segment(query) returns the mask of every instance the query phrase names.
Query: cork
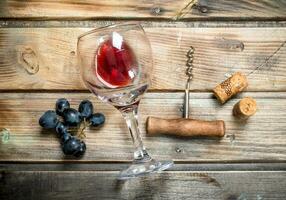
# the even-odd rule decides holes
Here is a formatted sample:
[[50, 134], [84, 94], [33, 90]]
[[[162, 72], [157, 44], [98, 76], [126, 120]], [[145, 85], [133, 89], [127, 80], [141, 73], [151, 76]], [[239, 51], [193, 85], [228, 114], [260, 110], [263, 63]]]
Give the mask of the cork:
[[248, 84], [246, 76], [239, 72], [236, 72], [229, 78], [224, 81], [218, 85], [213, 89], [214, 94], [219, 101], [223, 104], [224, 103], [232, 97], [243, 90], [248, 86]]
[[251, 116], [255, 114], [257, 110], [257, 106], [256, 102], [253, 98], [249, 97], [245, 97], [235, 104], [233, 108], [233, 115], [241, 119], [247, 119]]

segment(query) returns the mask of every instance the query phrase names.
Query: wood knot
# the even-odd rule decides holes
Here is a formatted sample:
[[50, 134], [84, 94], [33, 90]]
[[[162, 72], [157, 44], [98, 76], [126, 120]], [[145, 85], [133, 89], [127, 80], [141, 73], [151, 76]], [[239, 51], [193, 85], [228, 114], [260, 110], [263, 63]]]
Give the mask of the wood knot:
[[2, 143], [5, 144], [9, 142], [10, 136], [10, 131], [7, 129], [5, 128], [1, 130], [0, 133], [2, 139]]
[[208, 7], [207, 6], [199, 5], [200, 4], [195, 4], [194, 7], [195, 8], [200, 12], [203, 13], [207, 13], [208, 11]]
[[184, 150], [179, 147], [176, 147], [175, 150], [177, 153], [180, 153]]
[[205, 0], [199, 0], [194, 4], [193, 8], [197, 10], [200, 13], [204, 14], [209, 12], [208, 2]]
[[30, 74], [36, 74], [39, 70], [39, 64], [37, 56], [34, 50], [30, 47], [25, 47], [20, 50], [20, 59], [19, 57], [20, 62], [23, 66], [26, 71]]
[[70, 54], [70, 56], [75, 56], [75, 51], [71, 51]]
[[151, 8], [151, 14], [154, 15], [162, 15], [164, 10], [163, 8], [159, 7], [155, 7]]
[[241, 41], [232, 39], [228, 39], [223, 37], [217, 40], [217, 47], [220, 48], [232, 51], [238, 51], [240, 52], [244, 50], [244, 43]]

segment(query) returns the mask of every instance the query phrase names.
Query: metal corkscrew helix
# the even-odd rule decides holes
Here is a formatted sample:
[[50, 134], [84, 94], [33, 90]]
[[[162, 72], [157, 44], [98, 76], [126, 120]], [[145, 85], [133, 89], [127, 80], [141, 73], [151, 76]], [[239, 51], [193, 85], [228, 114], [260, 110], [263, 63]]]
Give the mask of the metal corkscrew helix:
[[190, 48], [187, 54], [188, 59], [186, 64], [187, 68], [186, 70], [186, 74], [188, 77], [185, 90], [184, 104], [183, 107], [183, 117], [185, 118], [189, 118], [189, 93], [190, 83], [193, 77], [192, 74], [193, 64], [194, 56], [193, 58], [194, 50], [195, 50], [191, 45]]

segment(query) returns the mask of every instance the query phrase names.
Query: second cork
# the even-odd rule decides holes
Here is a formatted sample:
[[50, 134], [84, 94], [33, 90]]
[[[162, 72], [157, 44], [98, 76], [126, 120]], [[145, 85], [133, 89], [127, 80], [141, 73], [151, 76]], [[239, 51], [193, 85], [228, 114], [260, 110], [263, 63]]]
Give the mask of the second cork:
[[249, 97], [245, 97], [237, 103], [235, 105], [233, 109], [233, 115], [239, 118], [240, 119], [247, 119], [251, 116], [254, 115], [257, 110], [257, 104], [255, 100], [253, 98]]

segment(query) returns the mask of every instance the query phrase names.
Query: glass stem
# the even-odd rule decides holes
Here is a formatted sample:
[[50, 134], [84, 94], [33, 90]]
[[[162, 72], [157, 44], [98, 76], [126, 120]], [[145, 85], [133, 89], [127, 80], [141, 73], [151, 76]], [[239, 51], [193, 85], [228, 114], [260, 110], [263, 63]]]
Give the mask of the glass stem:
[[145, 162], [150, 160], [151, 158], [148, 154], [143, 144], [139, 129], [138, 124], [138, 105], [131, 105], [133, 106], [124, 109], [120, 109], [121, 112], [125, 120], [131, 136], [135, 148], [134, 157], [134, 161], [137, 162]]

